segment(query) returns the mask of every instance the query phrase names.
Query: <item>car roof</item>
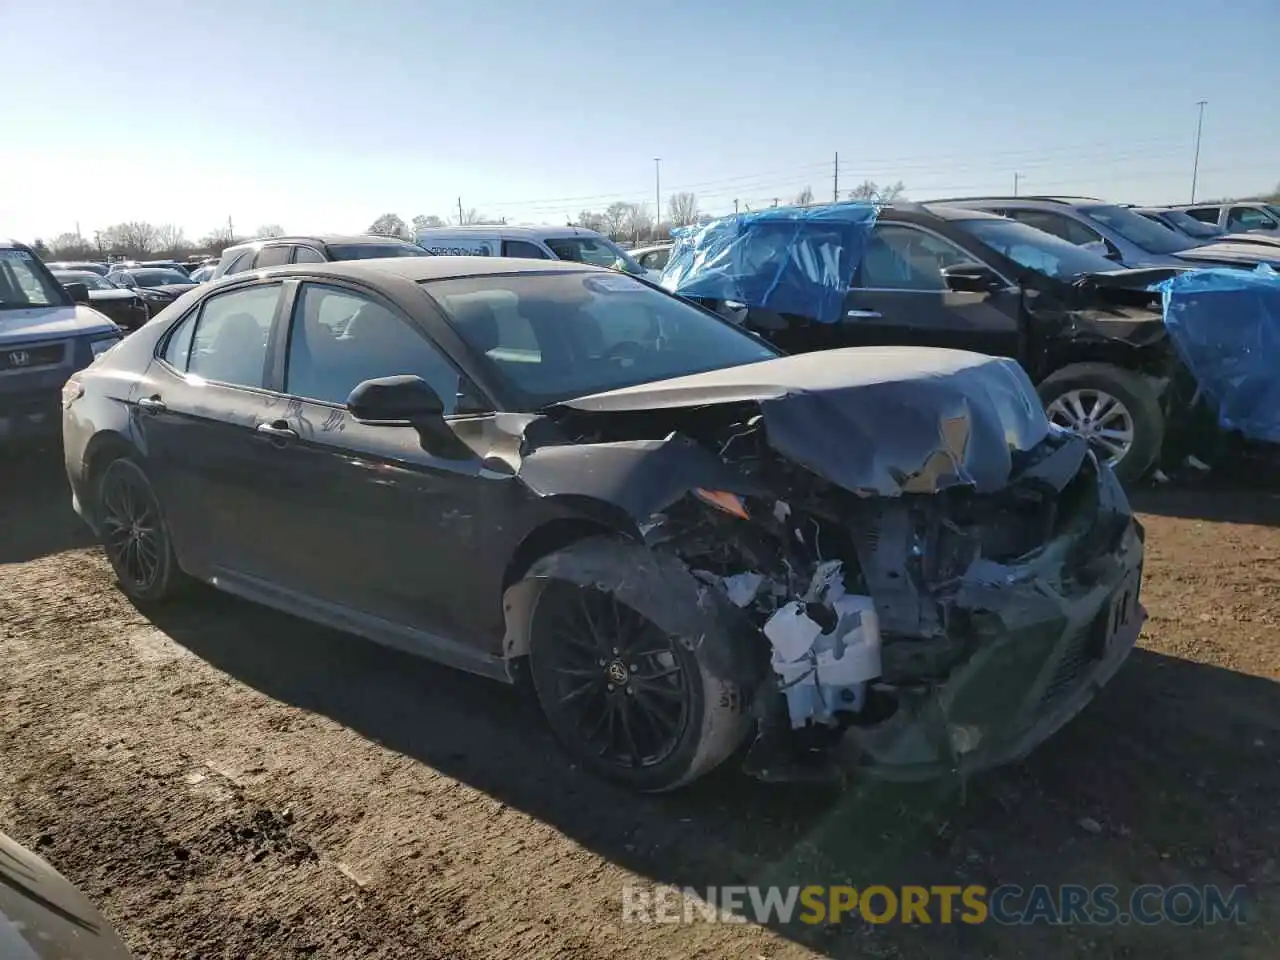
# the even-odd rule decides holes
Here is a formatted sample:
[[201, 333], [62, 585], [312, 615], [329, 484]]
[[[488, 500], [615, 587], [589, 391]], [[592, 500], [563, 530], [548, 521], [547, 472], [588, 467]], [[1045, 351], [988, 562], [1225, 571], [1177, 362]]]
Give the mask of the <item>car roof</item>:
[[1006, 204], [1013, 203], [1030, 206], [1042, 204], [1049, 204], [1061, 206], [1075, 206], [1082, 203], [1095, 204], [1109, 204], [1109, 202], [1100, 198], [1084, 196], [1044, 195], [991, 195], [989, 196], [979, 196], [940, 198], [930, 202], [959, 204], [978, 203], [997, 203]]
[[595, 237], [602, 235], [595, 231], [584, 227], [545, 225], [529, 225], [511, 226], [500, 224], [489, 225], [429, 227], [419, 231], [418, 235], [437, 233], [460, 237], [495, 237], [536, 240], [549, 237], [556, 238], [579, 236]]
[[302, 275], [307, 276], [328, 276], [374, 281], [383, 277], [391, 276], [415, 282], [496, 275], [592, 272], [613, 274], [614, 271], [573, 261], [540, 260], [479, 256], [427, 256], [420, 257], [398, 257], [305, 264], [285, 265], [235, 274], [234, 279], [265, 275], [278, 276]]
[[971, 220], [986, 219], [1001, 220], [1006, 219], [1000, 215], [977, 209], [953, 206], [943, 203], [929, 201], [915, 204], [891, 204], [882, 209], [882, 215], [889, 212], [891, 220], [896, 215], [902, 219], [909, 219], [911, 214], [922, 215], [929, 215], [946, 220]]
[[223, 251], [223, 256], [229, 250], [239, 250], [267, 244], [281, 244], [307, 242], [327, 244], [362, 243], [374, 243], [415, 245], [412, 240], [394, 237], [375, 235], [310, 234], [312, 235], [290, 235], [255, 238], [226, 247]]

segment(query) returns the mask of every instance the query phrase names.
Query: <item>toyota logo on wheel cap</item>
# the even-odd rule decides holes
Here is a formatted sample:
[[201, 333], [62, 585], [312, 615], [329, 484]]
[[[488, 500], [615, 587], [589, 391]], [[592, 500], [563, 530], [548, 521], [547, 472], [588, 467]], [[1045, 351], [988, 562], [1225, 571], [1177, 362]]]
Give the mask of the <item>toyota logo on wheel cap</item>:
[[30, 354], [25, 351], [14, 351], [9, 353], [8, 357], [11, 365], [17, 367], [26, 366], [30, 361]]

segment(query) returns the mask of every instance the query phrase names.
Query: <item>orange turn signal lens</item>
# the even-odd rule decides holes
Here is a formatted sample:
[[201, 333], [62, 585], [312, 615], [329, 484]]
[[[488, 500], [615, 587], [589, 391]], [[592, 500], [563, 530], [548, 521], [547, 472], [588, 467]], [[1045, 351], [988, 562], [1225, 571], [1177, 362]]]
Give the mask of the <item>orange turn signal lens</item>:
[[700, 499], [719, 510], [744, 520], [749, 518], [744, 502], [739, 496], [730, 492], [695, 488], [693, 492]]

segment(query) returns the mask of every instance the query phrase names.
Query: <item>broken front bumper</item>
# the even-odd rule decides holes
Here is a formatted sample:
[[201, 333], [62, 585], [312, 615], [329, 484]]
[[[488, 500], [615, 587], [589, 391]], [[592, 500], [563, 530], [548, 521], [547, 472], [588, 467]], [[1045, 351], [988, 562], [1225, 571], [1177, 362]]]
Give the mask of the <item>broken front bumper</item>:
[[942, 683], [927, 687], [896, 689], [897, 709], [891, 717], [875, 726], [853, 727], [832, 753], [883, 779], [919, 780], [957, 773], [964, 774], [1021, 759], [1075, 716], [1116, 672], [1134, 646], [1146, 615], [1139, 598], [1143, 553], [1142, 527], [1130, 518], [1116, 550], [1098, 559], [1102, 568], [1088, 587], [1067, 585], [1062, 576], [1063, 554], [1071, 548], [1067, 542], [1052, 544], [1031, 562], [1007, 565], [990, 564], [957, 597], [957, 605], [970, 611], [977, 651]]

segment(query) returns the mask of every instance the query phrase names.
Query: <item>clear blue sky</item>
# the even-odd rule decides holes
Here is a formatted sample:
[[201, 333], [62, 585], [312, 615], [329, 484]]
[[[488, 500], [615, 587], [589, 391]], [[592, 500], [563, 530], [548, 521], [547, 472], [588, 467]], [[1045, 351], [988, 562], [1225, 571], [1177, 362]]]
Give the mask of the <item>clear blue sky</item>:
[[833, 154], [840, 152], [842, 185], [903, 180], [912, 198], [1010, 189], [1018, 171], [1024, 192], [1073, 192], [1132, 202], [1185, 202], [1190, 186], [1197, 99], [1207, 99], [1199, 195], [1241, 194], [1270, 189], [1280, 180], [1280, 0], [1075, 0], [1069, 3], [999, 0], [877, 0], [587, 3], [516, 0], [447, 4], [431, 0], [260, 0], [246, 3], [55, 0], [39, 3], [5, 0], [0, 16], [0, 65], [6, 80], [0, 111], [0, 233], [27, 239], [133, 219], [177, 223], [194, 239], [232, 216], [238, 232], [275, 222], [292, 231], [362, 230], [380, 213], [450, 215], [458, 204], [515, 222], [553, 222], [619, 200], [654, 203], [654, 157], [660, 157], [663, 204], [672, 190], [692, 190], [711, 213], [787, 199], [809, 184], [820, 198], [831, 194]]

